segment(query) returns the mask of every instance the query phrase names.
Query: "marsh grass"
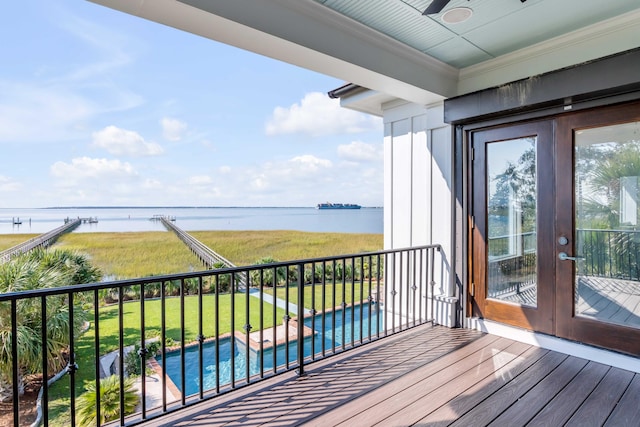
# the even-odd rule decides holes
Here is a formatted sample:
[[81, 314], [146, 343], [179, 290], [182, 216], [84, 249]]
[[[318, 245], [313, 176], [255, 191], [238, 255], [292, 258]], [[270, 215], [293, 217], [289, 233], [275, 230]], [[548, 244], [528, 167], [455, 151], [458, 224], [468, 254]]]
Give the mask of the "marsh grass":
[[383, 248], [383, 234], [347, 233], [325, 233], [275, 230], [277, 231], [207, 231], [189, 232], [196, 238], [237, 265], [251, 265], [263, 258], [271, 257], [279, 261], [287, 261], [337, 255], [377, 251]]
[[38, 234], [0, 234], [0, 252], [22, 243], [30, 239], [38, 236]]
[[[116, 279], [134, 278], [204, 270], [204, 266], [200, 261], [172, 232], [128, 232], [126, 233], [71, 233], [63, 235], [57, 242], [55, 246], [78, 251], [90, 255], [91, 263], [101, 269], [105, 277]], [[383, 248], [383, 236], [378, 234], [321, 233], [292, 231], [198, 231], [189, 233], [203, 243], [238, 266], [251, 265], [264, 258], [269, 257], [279, 261], [287, 261], [337, 255], [377, 251]]]
[[174, 233], [164, 232], [128, 232], [124, 233], [71, 233], [61, 236], [56, 243], [55, 247], [73, 250], [88, 254], [92, 264], [101, 270], [106, 278], [115, 279], [137, 278], [158, 275], [204, 270], [204, 266], [200, 261]]

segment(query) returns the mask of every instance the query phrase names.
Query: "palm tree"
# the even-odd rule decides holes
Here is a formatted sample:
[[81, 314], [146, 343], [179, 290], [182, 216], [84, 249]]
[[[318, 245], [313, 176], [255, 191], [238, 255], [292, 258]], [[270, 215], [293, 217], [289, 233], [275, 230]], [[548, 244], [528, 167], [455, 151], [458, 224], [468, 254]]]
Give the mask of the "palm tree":
[[[119, 376], [113, 375], [100, 381], [100, 403], [99, 426], [120, 418], [120, 380]], [[80, 396], [77, 401], [78, 414], [77, 414], [79, 426], [95, 426], [98, 420], [97, 407], [97, 396], [95, 382], [90, 382], [85, 386], [86, 392]], [[134, 382], [133, 378], [126, 378], [124, 381], [124, 411], [125, 415], [133, 413], [139, 402], [139, 397], [134, 388]]]
[[[285, 267], [277, 267], [275, 273], [275, 281], [274, 278], [274, 268], [267, 268], [260, 270], [254, 270], [250, 272], [252, 286], [256, 286], [259, 285], [262, 277], [262, 283], [268, 287], [273, 287], [281, 285], [285, 283], [287, 278], [287, 271]], [[271, 257], [264, 257], [255, 262], [256, 265], [265, 265], [279, 262]]]
[[[44, 299], [46, 306], [46, 319], [42, 319], [41, 298], [26, 298], [17, 301], [16, 317], [12, 317], [11, 306], [8, 302], [0, 304], [0, 398], [6, 399], [13, 397], [12, 379], [13, 365], [17, 363], [19, 383], [17, 388], [21, 396], [24, 392], [24, 376], [41, 373], [43, 351], [48, 363], [48, 372], [54, 372], [62, 368], [66, 362], [62, 353], [68, 348], [70, 333], [79, 334], [87, 315], [80, 305], [78, 300], [74, 300], [74, 316], [72, 324], [69, 314], [69, 302], [67, 294], [49, 296]], [[77, 270], [71, 267], [54, 263], [52, 265], [35, 255], [24, 255], [13, 259], [8, 263], [0, 265], [0, 293], [25, 291], [72, 285]], [[15, 322], [17, 333], [18, 361], [13, 361], [11, 355], [13, 339], [11, 326]], [[42, 322], [46, 324], [46, 337], [42, 336]]]
[[96, 267], [92, 266], [87, 256], [74, 251], [55, 249], [38, 249], [30, 252], [29, 257], [39, 262], [42, 268], [59, 268], [72, 274], [71, 280], [72, 284], [83, 284], [96, 282], [101, 280], [102, 276], [102, 272]]

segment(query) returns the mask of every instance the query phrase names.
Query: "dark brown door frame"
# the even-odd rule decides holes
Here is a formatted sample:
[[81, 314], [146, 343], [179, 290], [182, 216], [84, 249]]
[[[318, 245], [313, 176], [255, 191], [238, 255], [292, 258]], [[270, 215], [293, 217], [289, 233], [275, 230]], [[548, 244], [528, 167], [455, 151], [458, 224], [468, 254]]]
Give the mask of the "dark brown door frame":
[[[472, 190], [472, 214], [474, 223], [470, 234], [471, 258], [471, 281], [473, 288], [470, 293], [472, 315], [489, 319], [527, 329], [554, 334], [555, 294], [554, 290], [555, 278], [555, 260], [552, 252], [548, 248], [553, 245], [555, 213], [553, 155], [555, 148], [553, 133], [553, 121], [545, 120], [477, 131], [471, 134], [470, 143], [474, 154], [472, 162], [473, 177], [469, 188]], [[486, 191], [488, 183], [486, 181], [486, 148], [488, 143], [536, 135], [537, 161], [538, 168], [537, 179], [538, 196], [537, 211], [537, 263], [538, 267], [537, 290], [538, 302], [537, 307], [528, 307], [490, 299], [486, 296], [487, 268], [487, 224]]]
[[[556, 174], [558, 179], [556, 203], [556, 211], [568, 213], [558, 216], [556, 224], [558, 235], [567, 236], [570, 240], [568, 247], [574, 249], [575, 208], [574, 203], [575, 196], [573, 172], [573, 147], [573, 142], [575, 130], [619, 124], [634, 121], [640, 121], [640, 102], [631, 103], [566, 115], [557, 118], [557, 133], [558, 147], [556, 157]], [[557, 285], [556, 321], [556, 336], [617, 350], [637, 356], [640, 355], [640, 329], [606, 323], [578, 316], [573, 312], [574, 300], [574, 262], [556, 262]], [[556, 259], [562, 249], [557, 248], [555, 252]]]
[[[574, 315], [573, 309], [574, 299], [573, 262], [557, 262], [558, 252], [574, 249], [574, 224], [573, 143], [574, 130], [604, 126], [640, 120], [640, 100], [611, 106], [605, 106], [547, 117], [545, 121], [553, 125], [554, 145], [552, 158], [545, 160], [539, 158], [540, 162], [547, 161], [553, 166], [555, 178], [554, 191], [546, 194], [545, 206], [552, 197], [549, 211], [555, 212], [550, 226], [554, 230], [546, 237], [538, 236], [547, 240], [542, 244], [549, 248], [549, 256], [546, 262], [552, 265], [553, 275], [543, 280], [551, 280], [555, 283], [553, 293], [544, 297], [553, 305], [552, 326], [528, 327], [531, 318], [516, 310], [488, 309], [478, 301], [485, 296], [481, 280], [486, 274], [486, 269], [478, 261], [486, 255], [473, 243], [481, 239], [486, 230], [486, 224], [476, 220], [472, 225], [474, 210], [480, 209], [478, 199], [484, 205], [485, 193], [474, 192], [474, 181], [478, 175], [474, 167], [480, 152], [476, 149], [473, 164], [470, 158], [465, 169], [476, 174], [466, 174], [466, 196], [464, 206], [468, 207], [467, 256], [467, 264], [466, 310], [468, 316], [476, 316], [551, 334], [563, 338], [611, 349], [636, 356], [640, 354], [640, 329], [606, 323]], [[498, 120], [461, 127], [458, 138], [463, 137], [469, 151], [472, 147], [474, 137], [484, 132], [501, 132], [504, 139], [508, 138], [508, 129], [535, 124], [539, 120], [527, 122], [524, 115], [523, 121], [519, 122], [511, 116], [501, 124]], [[568, 246], [559, 247], [556, 240], [560, 235], [570, 238]]]

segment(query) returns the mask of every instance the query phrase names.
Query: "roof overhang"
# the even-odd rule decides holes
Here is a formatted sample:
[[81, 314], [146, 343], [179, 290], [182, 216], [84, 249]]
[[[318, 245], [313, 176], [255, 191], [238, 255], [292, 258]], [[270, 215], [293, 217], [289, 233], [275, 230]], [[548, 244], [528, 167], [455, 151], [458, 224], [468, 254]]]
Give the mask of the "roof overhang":
[[360, 24], [312, 1], [288, 0], [257, 1], [247, 0], [182, 0], [90, 0], [96, 3], [230, 45], [312, 70], [417, 103], [428, 104], [444, 96], [455, 96], [458, 74], [458, 70]]
[[428, 105], [450, 98], [567, 67], [638, 47], [638, 37], [640, 33], [640, 9], [625, 14], [485, 62], [459, 70], [311, 0], [90, 0], [111, 8], [318, 72], [371, 89], [368, 93], [352, 94], [355, 109], [379, 114], [380, 106], [392, 98]]

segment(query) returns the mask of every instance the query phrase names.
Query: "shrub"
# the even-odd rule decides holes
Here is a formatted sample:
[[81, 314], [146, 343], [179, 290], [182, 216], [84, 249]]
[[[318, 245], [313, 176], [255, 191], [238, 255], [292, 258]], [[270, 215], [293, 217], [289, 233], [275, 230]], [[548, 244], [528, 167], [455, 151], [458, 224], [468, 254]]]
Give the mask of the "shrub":
[[[125, 371], [128, 376], [138, 376], [142, 375], [141, 366], [142, 368], [141, 358], [142, 360], [141, 348], [140, 344], [136, 344], [133, 349], [126, 354], [124, 362], [125, 367]], [[156, 341], [147, 343], [146, 352], [144, 355], [144, 360], [145, 362], [156, 355], [160, 347], [160, 342]]]
[[[120, 380], [119, 376], [114, 375], [100, 380], [100, 404], [99, 425], [104, 424], [117, 419], [120, 417]], [[98, 420], [97, 407], [97, 399], [95, 383], [91, 382], [85, 386], [86, 392], [78, 397], [77, 404], [77, 422], [82, 427], [96, 425]], [[131, 378], [125, 378], [124, 383], [124, 408], [125, 416], [133, 413], [139, 402], [139, 397], [134, 387], [134, 380]]]
[[[267, 268], [262, 270], [262, 279], [264, 286], [271, 287], [283, 285], [287, 279], [287, 269], [284, 267], [279, 267], [275, 269], [275, 282], [274, 279], [274, 268]], [[250, 274], [252, 286], [259, 286], [261, 278], [261, 270], [252, 270]], [[256, 265], [264, 265], [276, 263], [279, 261], [271, 257], [265, 257], [255, 262]]]

